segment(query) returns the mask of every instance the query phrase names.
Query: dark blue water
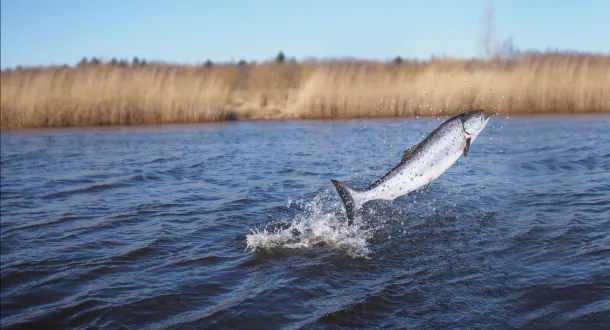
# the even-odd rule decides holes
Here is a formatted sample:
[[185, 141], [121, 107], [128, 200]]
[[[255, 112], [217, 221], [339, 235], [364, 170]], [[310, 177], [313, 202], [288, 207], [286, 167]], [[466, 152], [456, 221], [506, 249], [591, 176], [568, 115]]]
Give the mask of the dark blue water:
[[177, 329], [224, 328], [490, 328], [499, 329], [526, 328], [601, 329], [610, 326], [610, 115], [591, 116], [493, 117], [470, 151], [430, 186], [426, 194], [421, 190], [395, 200], [392, 204], [373, 203], [358, 228], [346, 228], [344, 212], [330, 179], [343, 180], [360, 188], [375, 180], [398, 163], [404, 150], [421, 140], [443, 121], [436, 118], [338, 121], [238, 122], [228, 124], [65, 129], [1, 132], [1, 324], [3, 329], [34, 328]]

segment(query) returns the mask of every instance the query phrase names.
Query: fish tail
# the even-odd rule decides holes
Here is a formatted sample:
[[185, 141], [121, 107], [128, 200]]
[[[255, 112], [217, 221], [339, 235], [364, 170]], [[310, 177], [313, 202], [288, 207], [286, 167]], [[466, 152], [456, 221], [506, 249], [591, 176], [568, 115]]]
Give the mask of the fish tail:
[[352, 224], [354, 219], [358, 214], [361, 207], [366, 201], [361, 191], [354, 188], [345, 183], [335, 180], [330, 180], [335, 186], [343, 202], [348, 220], [348, 225]]

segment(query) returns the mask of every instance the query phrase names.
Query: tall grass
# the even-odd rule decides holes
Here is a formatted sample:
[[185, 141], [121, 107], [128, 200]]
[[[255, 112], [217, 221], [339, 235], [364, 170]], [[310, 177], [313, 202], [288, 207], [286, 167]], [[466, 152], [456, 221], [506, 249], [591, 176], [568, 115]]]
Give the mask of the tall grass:
[[447, 59], [424, 62], [387, 63], [367, 61], [350, 61], [296, 62], [230, 65], [209, 67], [149, 64], [128, 67], [106, 64], [80, 66], [76, 68], [64, 67], [37, 68], [3, 71], [1, 82], [1, 128], [10, 128], [129, 124], [186, 123], [246, 119], [290, 119], [450, 115], [476, 108], [483, 108], [495, 113], [561, 113], [610, 112], [610, 56], [590, 55], [549, 54], [508, 61], [495, 60], [486, 62]]

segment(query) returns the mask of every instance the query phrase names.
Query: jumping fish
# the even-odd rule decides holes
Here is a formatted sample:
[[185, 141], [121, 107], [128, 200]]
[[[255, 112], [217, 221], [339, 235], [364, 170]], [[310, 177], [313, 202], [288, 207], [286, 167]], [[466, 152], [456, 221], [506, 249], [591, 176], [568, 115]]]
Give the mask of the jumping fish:
[[447, 120], [437, 128], [421, 142], [405, 151], [399, 164], [378, 180], [372, 183], [364, 190], [359, 190], [345, 183], [335, 180], [330, 180], [335, 186], [344, 204], [349, 226], [353, 223], [354, 218], [358, 215], [361, 208], [366, 202], [377, 200], [391, 201], [423, 186], [426, 192], [432, 181], [436, 179], [457, 161], [461, 155], [467, 156], [470, 146], [485, 127], [490, 117], [484, 113], [484, 110], [476, 110], [457, 115]]

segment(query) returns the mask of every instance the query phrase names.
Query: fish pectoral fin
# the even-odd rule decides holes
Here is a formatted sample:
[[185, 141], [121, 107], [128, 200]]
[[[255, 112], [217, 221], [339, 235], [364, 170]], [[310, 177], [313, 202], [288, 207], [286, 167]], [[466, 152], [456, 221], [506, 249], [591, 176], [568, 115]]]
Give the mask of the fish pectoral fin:
[[411, 147], [404, 151], [403, 155], [401, 159], [401, 162], [403, 162], [407, 160], [418, 146], [420, 145], [418, 144]]
[[428, 189], [432, 182], [431, 180], [429, 183], [427, 183], [424, 187], [424, 193], [427, 192]]
[[463, 150], [463, 154], [465, 158], [466, 157], [468, 153], [471, 141], [471, 138], [469, 138], [466, 140], [466, 144]]

